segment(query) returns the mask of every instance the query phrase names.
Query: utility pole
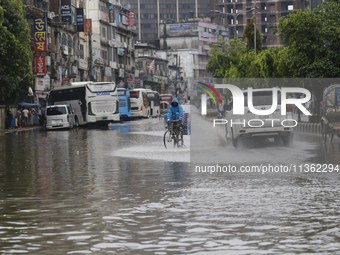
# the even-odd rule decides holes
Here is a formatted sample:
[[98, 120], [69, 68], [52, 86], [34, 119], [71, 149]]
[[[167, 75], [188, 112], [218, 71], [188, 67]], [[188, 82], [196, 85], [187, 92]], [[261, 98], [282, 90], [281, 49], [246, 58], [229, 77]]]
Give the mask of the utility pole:
[[90, 81], [93, 81], [92, 70], [92, 57], [93, 59], [92, 52], [92, 40], [91, 31], [88, 31], [89, 48], [89, 53], [88, 68], [89, 66], [88, 71], [89, 69], [88, 74], [88, 76]]
[[254, 48], [255, 56], [257, 52], [256, 49], [256, 0], [254, 0]]

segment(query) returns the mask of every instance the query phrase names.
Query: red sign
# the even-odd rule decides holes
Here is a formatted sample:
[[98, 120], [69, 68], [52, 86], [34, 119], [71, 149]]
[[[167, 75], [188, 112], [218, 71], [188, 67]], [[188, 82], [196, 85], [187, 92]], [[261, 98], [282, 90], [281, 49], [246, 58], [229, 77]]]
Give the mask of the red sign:
[[134, 11], [130, 11], [128, 17], [128, 25], [133, 26], [135, 26], [135, 20]]
[[37, 56], [35, 57], [36, 67], [36, 75], [39, 76], [45, 76], [46, 74], [46, 61], [45, 56]]
[[131, 75], [133, 74], [129, 74], [127, 78], [127, 82], [129, 83], [133, 83], [134, 79], [135, 78]]
[[85, 35], [88, 36], [90, 31], [91, 35], [92, 35], [92, 19], [86, 19], [85, 22]]

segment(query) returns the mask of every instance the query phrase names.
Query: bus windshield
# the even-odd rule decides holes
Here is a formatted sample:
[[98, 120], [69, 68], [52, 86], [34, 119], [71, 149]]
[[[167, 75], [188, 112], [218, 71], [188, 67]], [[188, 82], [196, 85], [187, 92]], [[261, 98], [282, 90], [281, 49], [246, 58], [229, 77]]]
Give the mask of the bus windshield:
[[113, 83], [111, 84], [88, 84], [87, 87], [88, 88], [90, 92], [94, 93], [101, 92], [114, 92], [116, 88], [115, 84]]
[[125, 96], [126, 94], [126, 90], [123, 90], [119, 89], [118, 91], [117, 89], [118, 96]]

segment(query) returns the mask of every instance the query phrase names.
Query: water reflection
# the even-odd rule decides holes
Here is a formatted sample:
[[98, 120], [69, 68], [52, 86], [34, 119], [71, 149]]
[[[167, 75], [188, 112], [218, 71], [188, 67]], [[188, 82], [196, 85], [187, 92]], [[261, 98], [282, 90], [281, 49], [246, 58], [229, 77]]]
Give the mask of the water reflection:
[[[267, 175], [251, 174], [205, 174], [192, 172], [190, 162], [176, 162], [187, 150], [164, 150], [161, 137], [164, 127], [157, 119], [133, 121], [127, 125], [132, 133], [123, 130], [91, 129], [64, 130], [47, 132], [40, 130], [16, 133], [0, 137], [0, 254], [26, 253], [33, 254], [187, 254], [191, 253], [204, 254], [336, 253], [340, 251], [338, 227], [339, 223], [339, 176], [336, 172], [324, 174], [271, 174]], [[298, 148], [285, 149], [279, 146], [243, 151], [221, 146], [216, 149], [236, 162], [245, 158], [248, 163], [257, 158], [268, 156], [270, 162], [293, 160], [307, 162], [338, 162], [339, 144], [336, 140], [329, 151], [325, 151], [318, 138], [297, 136]]]

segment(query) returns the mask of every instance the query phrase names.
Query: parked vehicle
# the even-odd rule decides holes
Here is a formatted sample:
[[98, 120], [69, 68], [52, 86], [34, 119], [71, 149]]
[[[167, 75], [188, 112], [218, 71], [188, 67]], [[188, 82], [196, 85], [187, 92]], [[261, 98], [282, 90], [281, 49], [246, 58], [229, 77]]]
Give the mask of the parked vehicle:
[[149, 103], [150, 109], [150, 116], [154, 118], [157, 118], [160, 114], [160, 102], [159, 93], [157, 91], [147, 90], [146, 91]]
[[127, 118], [127, 119], [131, 117], [131, 107], [130, 94], [129, 90], [128, 90], [124, 88], [118, 88], [117, 91], [119, 99], [119, 108], [120, 118]]
[[136, 89], [134, 90], [130, 90], [131, 110], [131, 117], [133, 118], [137, 117], [148, 118], [150, 115], [150, 109], [146, 92], [142, 90]]
[[87, 81], [85, 82], [77, 82], [71, 83], [62, 87], [53, 89], [50, 93], [48, 101], [50, 105], [66, 104], [70, 105], [74, 111], [75, 125], [84, 125], [88, 123], [107, 123], [113, 121], [119, 121], [120, 119], [119, 113], [118, 96], [115, 83], [113, 82], [97, 82]]
[[74, 118], [73, 111], [70, 105], [53, 105], [51, 106], [47, 106], [46, 109], [45, 113], [46, 117], [46, 123], [45, 125], [46, 129], [53, 129], [68, 128], [72, 129], [74, 126]]
[[[276, 109], [271, 115], [263, 115], [257, 116], [250, 111], [247, 104], [248, 100], [247, 95], [247, 90], [243, 91], [245, 101], [244, 104], [244, 115], [242, 116], [233, 114], [233, 109], [230, 110], [226, 116], [227, 123], [226, 126], [227, 139], [230, 139], [235, 147], [236, 147], [241, 140], [252, 138], [274, 138], [277, 142], [280, 138], [285, 146], [286, 146], [292, 143], [293, 135], [293, 127], [284, 127], [280, 124], [282, 119], [292, 119], [292, 114], [290, 105], [287, 105], [287, 109], [286, 116], [281, 116], [281, 93], [279, 89], [278, 94], [278, 104]], [[272, 90], [268, 89], [253, 89], [253, 104], [254, 108], [261, 110], [271, 109], [272, 105]], [[248, 124], [250, 120], [253, 120], [252, 127]], [[232, 122], [237, 124], [230, 125]], [[292, 125], [289, 121], [287, 124]], [[261, 122], [264, 125], [260, 126]], [[244, 125], [240, 123], [246, 123]]]
[[330, 86], [324, 90], [323, 96], [321, 124], [322, 134], [323, 140], [325, 144], [327, 141], [332, 142], [334, 135], [336, 135], [340, 138], [340, 84], [336, 84]]

